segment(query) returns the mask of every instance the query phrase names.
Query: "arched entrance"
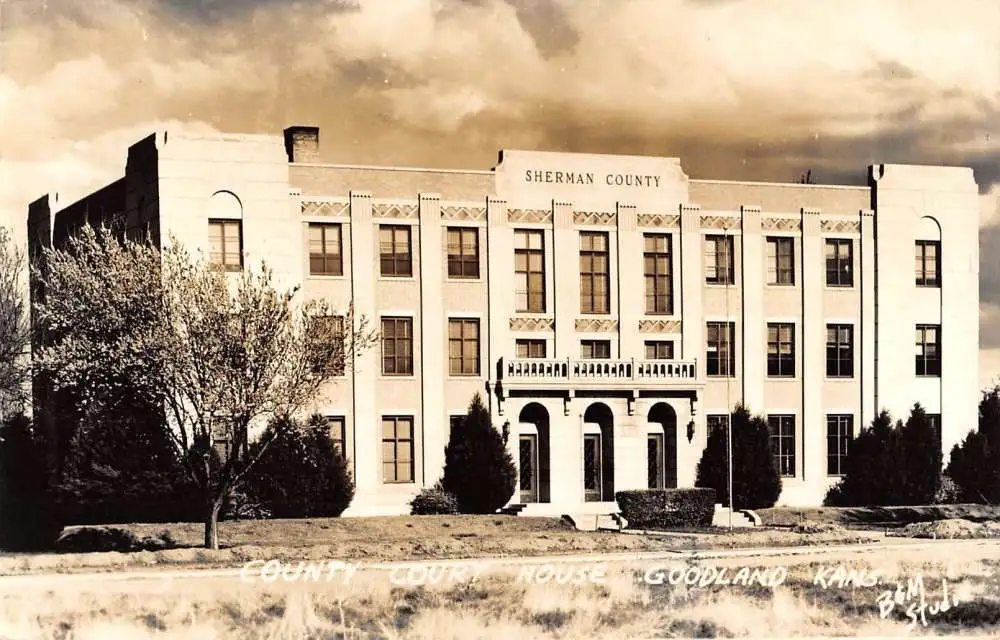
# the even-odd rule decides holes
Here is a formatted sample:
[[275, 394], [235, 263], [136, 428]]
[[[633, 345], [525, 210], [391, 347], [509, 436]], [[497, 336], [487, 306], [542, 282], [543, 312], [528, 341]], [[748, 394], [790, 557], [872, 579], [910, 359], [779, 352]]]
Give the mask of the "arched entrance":
[[647, 470], [648, 488], [677, 488], [677, 420], [675, 411], [669, 403], [661, 402], [655, 404], [648, 413], [647, 443]]
[[608, 406], [602, 403], [594, 403], [588, 407], [584, 415], [583, 454], [584, 495], [585, 501], [614, 501], [614, 423], [613, 414]]
[[518, 499], [520, 503], [550, 502], [550, 432], [549, 415], [544, 406], [535, 401], [526, 405], [519, 414], [518, 447], [519, 488]]

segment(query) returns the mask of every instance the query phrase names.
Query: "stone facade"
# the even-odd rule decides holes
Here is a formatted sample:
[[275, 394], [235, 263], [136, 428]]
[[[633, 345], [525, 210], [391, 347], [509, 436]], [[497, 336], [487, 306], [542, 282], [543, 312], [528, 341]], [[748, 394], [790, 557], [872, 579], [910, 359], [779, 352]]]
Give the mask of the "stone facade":
[[[412, 367], [403, 375], [385, 371], [384, 347], [366, 353], [315, 402], [314, 411], [344, 419], [344, 446], [356, 474], [357, 496], [347, 515], [404, 513], [412, 495], [440, 478], [451, 417], [463, 414], [474, 393], [483, 393], [498, 426], [509, 422], [509, 447], [523, 474], [512, 502], [528, 504], [525, 513], [551, 514], [611, 510], [617, 489], [692, 485], [709, 424], [743, 401], [755, 412], [785, 419], [778, 447], [785, 464], [781, 504], [816, 505], [837, 477], [832, 471], [829, 417], [846, 419], [855, 435], [883, 407], [902, 417], [917, 400], [939, 417], [945, 452], [976, 424], [978, 394], [978, 192], [970, 169], [884, 165], [871, 166], [868, 187], [691, 180], [673, 158], [504, 151], [492, 172], [316, 165], [319, 131], [296, 126], [281, 136], [250, 135], [197, 138], [158, 133], [132, 145], [124, 177], [88, 198], [60, 209], [55, 195], [33, 203], [28, 236], [44, 244], [84, 223], [113, 217], [166, 243], [173, 237], [196, 249], [208, 250], [209, 220], [240, 220], [245, 265], [266, 259], [284, 286], [300, 285], [303, 297], [325, 299], [375, 320], [404, 319], [410, 328]], [[309, 233], [315, 223], [339, 234], [340, 270], [322, 276], [311, 269]], [[380, 226], [391, 225], [409, 242], [410, 273], [382, 275]], [[936, 326], [940, 375], [917, 375], [914, 366], [916, 325]], [[537, 232], [543, 286], [527, 286], [516, 276], [523, 231]], [[920, 241], [938, 242], [939, 286], [916, 286], [913, 251]], [[839, 363], [850, 375], [830, 375], [828, 325], [845, 328], [851, 339]], [[449, 230], [475, 249], [460, 277], [449, 272]], [[710, 341], [720, 324], [733, 323], [732, 370], [718, 376], [724, 356]], [[394, 417], [412, 421], [411, 442], [385, 441], [383, 422]], [[665, 270], [647, 274], [649, 242], [657, 237], [668, 246]], [[412, 482], [386, 482], [388, 458], [408, 459]], [[717, 238], [732, 245], [732, 281], [719, 276]], [[844, 252], [836, 266], [850, 277], [831, 284], [828, 257], [833, 242]], [[588, 284], [580, 274], [584, 234], [601, 245], [587, 256]], [[477, 327], [477, 340], [455, 341], [459, 326]], [[784, 371], [775, 354], [792, 351]]]

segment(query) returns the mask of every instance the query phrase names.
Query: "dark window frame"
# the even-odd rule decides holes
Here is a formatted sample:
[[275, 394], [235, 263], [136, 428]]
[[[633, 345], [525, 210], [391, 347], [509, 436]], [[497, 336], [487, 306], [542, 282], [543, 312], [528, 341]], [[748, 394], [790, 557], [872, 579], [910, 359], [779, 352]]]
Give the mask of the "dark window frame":
[[[412, 316], [381, 316], [382, 376], [414, 376], [414, 325]], [[396, 336], [398, 327], [404, 327], [408, 330], [403, 332], [408, 335]], [[392, 344], [391, 352], [386, 348]], [[391, 325], [391, 331], [386, 329]], [[392, 366], [386, 366], [391, 362]]]
[[849, 444], [853, 438], [854, 426], [854, 416], [850, 414], [827, 414], [827, 476], [843, 476], [846, 472], [846, 466]]
[[[480, 235], [478, 227], [466, 227], [455, 226], [446, 228], [448, 279], [480, 279]], [[472, 253], [466, 253], [467, 246], [465, 241], [469, 236], [475, 240], [471, 243]], [[456, 241], [453, 242], [453, 236], [457, 236]]]
[[[545, 253], [545, 235], [543, 230], [529, 229], [515, 229], [514, 269], [515, 273], [515, 311], [521, 313], [546, 313], [546, 276]], [[518, 291], [518, 283], [523, 275], [525, 288], [523, 292]], [[532, 239], [537, 239], [538, 247], [533, 247]], [[539, 264], [540, 268], [532, 268], [533, 263]], [[523, 268], [518, 265], [523, 261]], [[524, 246], [520, 247], [522, 238]], [[523, 294], [523, 304], [520, 302]]]
[[[915, 358], [915, 376], [920, 377], [941, 377], [941, 324], [916, 324], [915, 345], [917, 351]], [[933, 334], [934, 340], [929, 340], [928, 336]]]
[[[525, 338], [515, 339], [516, 358], [521, 359], [545, 359], [547, 356], [547, 341], [544, 339]], [[524, 347], [524, 352], [522, 355], [522, 347]]]
[[[580, 267], [580, 314], [605, 315], [610, 314], [611, 304], [610, 253], [610, 237], [608, 232], [581, 231], [579, 255]], [[596, 241], [603, 242], [603, 249], [594, 249]], [[601, 285], [604, 289], [603, 298], [598, 290]], [[603, 258], [604, 270], [600, 270], [600, 264]], [[589, 293], [584, 291], [589, 287]]]
[[794, 323], [767, 323], [767, 378], [794, 378], [796, 374], [796, 332]]
[[[477, 318], [468, 318], [450, 317], [448, 321], [448, 350], [449, 376], [473, 377], [481, 375], [481, 321]], [[466, 330], [470, 327], [474, 328], [474, 336], [466, 336]], [[453, 355], [453, 349], [456, 345], [458, 349], [458, 356]], [[453, 336], [453, 331], [457, 327], [459, 336]]]
[[[382, 439], [382, 484], [408, 484], [415, 482], [415, 464], [416, 460], [414, 420], [413, 416], [399, 415], [383, 415], [381, 419]], [[399, 452], [401, 443], [409, 443], [409, 460], [401, 459]], [[400, 423], [408, 425], [408, 437], [400, 437]], [[393, 437], [386, 437], [386, 422], [392, 422]], [[386, 445], [391, 445], [393, 452], [391, 460], [387, 460], [385, 455]], [[404, 476], [400, 471], [408, 467], [409, 471], [408, 476]], [[386, 473], [391, 468], [391, 475]]]
[[825, 249], [826, 285], [830, 287], [849, 288], [854, 286], [853, 273], [853, 240], [848, 238], [827, 238], [825, 242]]
[[797, 478], [796, 455], [795, 415], [791, 414], [775, 414], [767, 416], [767, 420], [770, 433], [770, 441], [771, 451], [780, 477]]
[[672, 256], [672, 234], [646, 233], [643, 237], [644, 248], [643, 257], [645, 296], [645, 311], [647, 315], [674, 315], [674, 302]]
[[[729, 321], [706, 323], [706, 377], [730, 378], [736, 377], [736, 339], [735, 322]], [[715, 338], [713, 343], [713, 333]]]
[[346, 333], [345, 317], [340, 315], [327, 315], [323, 316], [314, 316], [309, 319], [309, 326], [316, 322], [334, 322], [334, 330], [337, 335], [332, 344], [321, 344], [316, 346], [327, 351], [322, 360], [317, 360], [314, 367], [316, 373], [324, 372], [335, 377], [342, 377], [346, 375]]
[[854, 324], [831, 323], [826, 325], [827, 334], [826, 343], [826, 378], [854, 378]]
[[668, 340], [646, 340], [644, 343], [644, 355], [646, 360], [674, 360], [675, 348], [674, 341]]
[[[735, 285], [735, 249], [734, 236], [726, 234], [711, 234], [705, 236], [704, 243], [705, 271], [705, 283], [712, 285]], [[712, 262], [715, 266], [709, 267], [708, 256], [712, 256]], [[720, 255], [724, 263], [720, 268]], [[714, 274], [709, 270], [714, 268]]]
[[[413, 256], [412, 229], [410, 225], [400, 225], [380, 224], [378, 229], [379, 235], [379, 259], [380, 263], [379, 274], [383, 277], [395, 277], [406, 278], [413, 277]], [[388, 233], [388, 240], [384, 237]], [[405, 246], [405, 250], [399, 249]]]
[[[581, 359], [588, 360], [606, 360], [611, 358], [611, 341], [602, 339], [584, 339], [580, 341], [581, 353]], [[607, 356], [596, 355], [598, 351], [602, 351], [606, 348]], [[590, 352], [590, 356], [584, 355], [589, 347]]]
[[[210, 261], [214, 268], [228, 272], [241, 272], [244, 266], [243, 247], [244, 243], [243, 236], [243, 227], [241, 219], [213, 218], [208, 220], [209, 230], [209, 249]], [[226, 238], [226, 229], [235, 226], [238, 236], [236, 254], [232, 253], [227, 247]], [[216, 252], [211, 245], [211, 227], [219, 227], [221, 240], [220, 251]], [[238, 263], [232, 263], [227, 259], [235, 254], [238, 258]]]
[[[343, 238], [342, 225], [338, 223], [308, 223], [307, 239], [309, 246], [309, 276], [343, 276]], [[328, 251], [329, 240], [327, 236], [330, 231], [335, 231], [336, 235], [335, 242], [337, 250], [333, 252]], [[313, 252], [313, 231], [319, 231], [320, 253]]]
[[[766, 284], [774, 286], [795, 286], [795, 238], [788, 236], [767, 236], [766, 241], [766, 249], [767, 271]], [[771, 246], [774, 246], [774, 253], [772, 257]]]
[[[915, 283], [916, 287], [941, 288], [941, 241], [921, 240], [915, 240]], [[929, 269], [929, 263], [933, 260], [933, 267]], [[933, 258], [930, 254], [929, 249], [933, 249]]]

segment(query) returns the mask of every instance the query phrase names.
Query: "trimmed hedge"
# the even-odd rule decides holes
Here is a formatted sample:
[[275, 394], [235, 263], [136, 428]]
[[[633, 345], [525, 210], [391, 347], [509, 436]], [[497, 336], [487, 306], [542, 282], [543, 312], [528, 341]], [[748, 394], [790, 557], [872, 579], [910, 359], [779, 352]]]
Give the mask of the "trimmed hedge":
[[706, 488], [689, 488], [687, 489], [654, 489], [619, 491], [616, 495], [616, 500], [630, 528], [653, 528], [698, 527], [711, 526], [716, 502], [716, 493], [714, 489]]
[[457, 515], [459, 512], [457, 499], [454, 495], [443, 490], [439, 483], [433, 487], [426, 488], [413, 498], [410, 504], [411, 508], [411, 515]]

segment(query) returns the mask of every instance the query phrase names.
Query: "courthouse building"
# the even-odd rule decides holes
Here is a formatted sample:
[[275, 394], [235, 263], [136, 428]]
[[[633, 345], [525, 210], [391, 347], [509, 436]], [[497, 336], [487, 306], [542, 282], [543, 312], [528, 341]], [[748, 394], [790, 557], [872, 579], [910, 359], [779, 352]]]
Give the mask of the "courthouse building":
[[734, 405], [743, 402], [772, 426], [772, 450], [784, 482], [780, 504], [817, 505], [844, 468], [846, 442], [884, 407], [902, 418], [918, 400], [937, 423], [945, 452], [976, 425], [978, 397], [978, 203], [973, 171], [963, 167], [871, 165], [867, 187], [690, 179], [676, 158], [503, 150], [495, 169], [453, 170], [320, 163], [318, 128], [292, 127], [280, 135], [183, 136], [166, 130], [130, 146], [123, 177], [80, 201], [64, 204], [51, 194], [30, 205], [29, 232], [35, 243], [58, 242], [83, 222], [116, 222], [165, 242], [172, 235], [230, 271], [267, 261], [283, 286], [301, 285], [302, 296], [327, 300], [373, 319], [382, 340], [318, 398], [313, 408], [329, 418], [331, 433], [352, 463], [358, 492], [347, 515], [404, 513], [413, 494], [441, 478], [446, 441], [475, 393], [482, 394], [519, 467], [519, 486], [511, 501], [529, 514], [610, 512], [618, 489], [692, 486], [709, 430], [724, 426]]

